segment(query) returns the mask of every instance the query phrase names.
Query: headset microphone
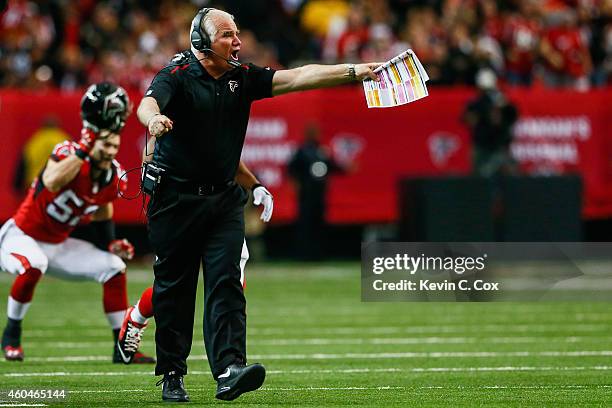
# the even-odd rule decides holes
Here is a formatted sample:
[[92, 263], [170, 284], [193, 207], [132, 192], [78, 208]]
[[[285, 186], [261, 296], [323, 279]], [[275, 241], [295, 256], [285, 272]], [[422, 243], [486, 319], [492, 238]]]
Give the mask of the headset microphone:
[[227, 63], [234, 67], [240, 67], [243, 65], [240, 62], [232, 60], [226, 60], [226, 62], [229, 62]]
[[241, 67], [242, 65], [240, 62], [229, 59], [228, 59], [213, 51], [213, 50], [209, 48], [205, 48], [200, 51], [205, 52], [210, 52], [220, 58], [227, 62], [230, 65], [234, 67]]

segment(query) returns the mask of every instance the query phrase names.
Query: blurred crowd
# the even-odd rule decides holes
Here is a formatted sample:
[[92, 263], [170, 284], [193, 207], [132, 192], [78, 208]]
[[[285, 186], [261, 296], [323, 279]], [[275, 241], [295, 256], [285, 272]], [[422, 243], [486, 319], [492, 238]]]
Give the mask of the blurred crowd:
[[604, 86], [610, 82], [612, 67], [612, 0], [265, 0], [105, 0], [11, 0], [0, 16], [0, 83], [2, 87], [79, 89], [92, 82], [110, 78], [128, 88], [144, 89], [157, 71], [177, 52], [189, 47], [189, 25], [198, 8], [207, 6], [222, 8], [235, 15], [241, 32], [242, 48], [239, 59], [260, 65], [281, 68], [313, 62], [385, 61], [410, 47], [414, 50], [427, 70], [432, 84], [472, 85], [479, 68], [492, 68], [500, 79], [509, 85], [560, 87], [583, 89]]

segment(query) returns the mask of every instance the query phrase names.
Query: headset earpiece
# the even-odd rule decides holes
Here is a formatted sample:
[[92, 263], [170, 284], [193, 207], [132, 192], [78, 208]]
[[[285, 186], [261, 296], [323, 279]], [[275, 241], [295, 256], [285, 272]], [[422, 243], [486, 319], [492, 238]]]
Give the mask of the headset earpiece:
[[203, 52], [211, 48], [211, 40], [208, 35], [205, 31], [201, 29], [201, 24], [203, 19], [206, 15], [212, 8], [202, 8], [195, 17], [194, 20], [192, 30], [190, 36], [191, 45], [197, 50]]

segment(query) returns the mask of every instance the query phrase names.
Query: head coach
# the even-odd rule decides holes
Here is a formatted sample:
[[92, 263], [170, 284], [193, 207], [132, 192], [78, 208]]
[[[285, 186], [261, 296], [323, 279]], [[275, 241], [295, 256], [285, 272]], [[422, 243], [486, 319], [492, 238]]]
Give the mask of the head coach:
[[264, 203], [262, 219], [267, 222], [272, 214], [272, 196], [240, 161], [251, 105], [254, 101], [290, 92], [326, 87], [377, 77], [372, 71], [378, 64], [308, 65], [288, 70], [275, 70], [237, 62], [242, 41], [232, 15], [217, 9], [205, 8], [198, 11], [191, 25], [191, 50], [177, 54], [170, 63], [157, 74], [141, 102], [137, 113], [140, 121], [156, 139], [151, 179], [155, 181], [149, 192], [152, 197], [148, 210], [149, 239], [155, 251], [153, 302], [156, 326], [157, 375], [163, 375], [162, 399], [172, 401], [189, 401], [182, 381], [187, 369], [186, 360], [191, 350], [197, 284], [200, 261], [203, 265], [205, 290], [204, 337], [208, 360], [217, 385], [216, 398], [230, 400], [262, 386], [266, 371], [261, 364], [246, 365], [246, 301], [243, 293], [241, 259], [244, 236], [243, 208], [248, 198], [247, 188], [252, 190], [255, 204]]

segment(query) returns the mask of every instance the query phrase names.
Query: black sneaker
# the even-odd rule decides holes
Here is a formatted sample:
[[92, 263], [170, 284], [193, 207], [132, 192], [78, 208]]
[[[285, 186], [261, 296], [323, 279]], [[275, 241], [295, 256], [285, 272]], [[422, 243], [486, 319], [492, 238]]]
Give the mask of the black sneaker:
[[217, 381], [218, 385], [215, 397], [222, 400], [230, 401], [238, 398], [241, 394], [258, 389], [263, 384], [265, 377], [265, 368], [260, 364], [254, 364], [247, 366], [243, 364], [234, 363], [227, 367], [225, 371], [217, 377]]
[[183, 376], [174, 372], [169, 373], [164, 375], [162, 379], [156, 383], [156, 386], [162, 385], [162, 400], [169, 402], [189, 402], [190, 400], [188, 395], [184, 388]]

